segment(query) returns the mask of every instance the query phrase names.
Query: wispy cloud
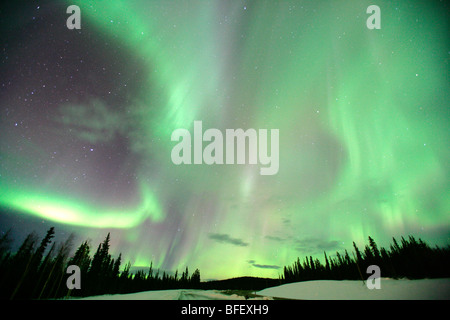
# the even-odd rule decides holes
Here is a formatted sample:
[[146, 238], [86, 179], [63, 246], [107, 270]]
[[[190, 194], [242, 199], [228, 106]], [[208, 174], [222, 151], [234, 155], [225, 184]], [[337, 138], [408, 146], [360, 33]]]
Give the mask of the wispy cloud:
[[123, 120], [124, 117], [117, 111], [108, 106], [102, 100], [94, 100], [84, 105], [67, 104], [59, 107], [59, 114], [56, 120], [62, 124], [65, 128], [69, 128], [71, 133], [80, 139], [90, 143], [107, 142], [112, 141], [115, 136], [123, 133], [125, 128], [126, 123]]
[[335, 251], [343, 249], [342, 246], [342, 241], [334, 240], [325, 240], [317, 238], [313, 238], [293, 239], [291, 236], [283, 237], [267, 235], [265, 238], [272, 241], [289, 243], [298, 251], [304, 254], [316, 254], [331, 251]]
[[249, 244], [238, 238], [233, 238], [226, 234], [210, 233], [209, 236], [209, 238], [218, 242], [231, 244], [234, 245], [238, 246], [242, 246], [244, 247], [249, 245]]
[[257, 264], [255, 260], [248, 260], [247, 262], [253, 266], [254, 267], [264, 269], [279, 269], [282, 267], [275, 265], [269, 265]]
[[266, 269], [279, 269], [280, 267], [281, 266], [273, 265], [266, 265], [256, 264], [252, 264], [253, 267], [261, 268]]
[[271, 236], [267, 235], [269, 236], [265, 236], [265, 238], [270, 240], [277, 241], [285, 241], [286, 239], [276, 236]]
[[342, 249], [340, 241], [334, 240], [329, 241], [320, 239], [312, 238], [307, 238], [299, 240], [295, 240], [296, 249], [301, 252], [306, 254], [321, 253], [321, 252], [334, 251]]

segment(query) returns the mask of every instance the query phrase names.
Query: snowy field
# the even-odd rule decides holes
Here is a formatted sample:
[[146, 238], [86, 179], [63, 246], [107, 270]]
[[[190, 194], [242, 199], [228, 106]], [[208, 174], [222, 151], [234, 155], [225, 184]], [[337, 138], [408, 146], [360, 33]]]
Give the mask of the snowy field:
[[[299, 282], [268, 288], [258, 292], [255, 292], [256, 296], [250, 299], [255, 299], [270, 300], [274, 298], [299, 299], [312, 300], [450, 300], [450, 278], [440, 279], [432, 279], [410, 280], [402, 279], [398, 280], [381, 278], [380, 285], [380, 289], [369, 289], [364, 285], [362, 281], [331, 281], [327, 280]], [[228, 295], [216, 290], [193, 290], [182, 289], [178, 290], [170, 290], [150, 291], [128, 294], [107, 295], [87, 297], [82, 299], [89, 300], [245, 300], [245, 297], [236, 294]]]
[[450, 300], [450, 278], [440, 279], [428, 279], [412, 280], [402, 279], [398, 280], [382, 278], [380, 280], [380, 289], [369, 289], [364, 285], [362, 281], [331, 281], [327, 280], [298, 282], [265, 289], [258, 292], [259, 295], [291, 299], [320, 300]]
[[[245, 297], [234, 294], [230, 295], [225, 294], [217, 290], [201, 290], [180, 289], [176, 290], [164, 290], [150, 291], [127, 294], [105, 295], [82, 298], [82, 300], [245, 300]], [[255, 299], [271, 300], [271, 298], [262, 296]]]

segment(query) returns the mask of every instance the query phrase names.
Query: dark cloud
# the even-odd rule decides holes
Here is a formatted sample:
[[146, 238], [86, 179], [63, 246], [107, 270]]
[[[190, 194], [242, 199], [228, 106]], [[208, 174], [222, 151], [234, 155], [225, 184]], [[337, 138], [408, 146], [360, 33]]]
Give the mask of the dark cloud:
[[253, 266], [254, 267], [264, 269], [278, 269], [282, 267], [275, 265], [267, 265], [257, 264], [255, 260], [248, 260], [247, 262]]
[[277, 241], [284, 241], [287, 239], [280, 238], [282, 237], [272, 236], [265, 236], [266, 239]]
[[272, 241], [283, 242], [287, 242], [292, 243], [296, 250], [301, 252], [305, 254], [313, 254], [322, 253], [325, 251], [334, 251], [342, 249], [341, 245], [341, 241], [334, 240], [328, 241], [316, 238], [292, 239], [292, 237], [283, 237], [266, 235], [265, 238]]
[[279, 269], [280, 267], [281, 266], [271, 265], [264, 265], [256, 264], [252, 264], [253, 268], [254, 267], [265, 269]]
[[321, 250], [333, 250], [341, 248], [340, 243], [339, 241], [322, 241], [317, 244], [317, 248]]
[[304, 239], [295, 241], [296, 249], [301, 252], [307, 254], [320, 253], [330, 251], [336, 251], [342, 249], [340, 241], [334, 240], [328, 241], [320, 239], [310, 238]]
[[209, 236], [209, 238], [214, 240], [218, 242], [226, 243], [238, 246], [242, 246], [244, 247], [250, 245], [240, 239], [231, 237], [227, 234], [210, 233]]

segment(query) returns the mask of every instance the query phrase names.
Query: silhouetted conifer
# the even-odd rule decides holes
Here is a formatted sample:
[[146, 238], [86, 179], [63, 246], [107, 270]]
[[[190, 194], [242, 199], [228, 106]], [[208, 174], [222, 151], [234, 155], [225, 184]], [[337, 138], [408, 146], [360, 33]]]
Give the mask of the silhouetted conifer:
[[369, 245], [365, 246], [363, 255], [353, 241], [354, 254], [352, 258], [346, 249], [343, 257], [338, 251], [335, 258], [329, 258], [324, 252], [325, 260], [325, 267], [321, 265], [319, 261], [310, 257], [305, 259], [302, 266], [298, 257], [292, 266], [284, 266], [282, 279], [286, 282], [301, 281], [309, 280], [313, 278], [318, 279], [356, 279], [363, 278], [363, 274], [369, 265], [375, 264], [379, 266], [384, 277], [405, 277], [412, 278], [435, 277], [446, 277], [450, 276], [450, 247], [442, 248], [437, 247], [432, 249], [421, 239], [416, 240], [413, 236], [409, 236], [408, 240], [402, 237], [400, 246], [394, 237], [389, 251], [384, 248], [378, 249], [375, 240], [369, 236]]
[[[4, 299], [10, 298], [19, 299], [36, 298], [40, 299], [65, 297], [69, 295], [81, 296], [110, 293], [126, 293], [147, 290], [201, 287], [200, 272], [197, 268], [190, 277], [188, 266], [179, 277], [178, 270], [172, 275], [163, 271], [161, 278], [159, 269], [154, 273], [152, 262], [146, 274], [142, 269], [132, 274], [130, 261], [125, 265], [124, 270], [120, 272], [122, 256], [114, 257], [109, 253], [110, 233], [99, 246], [91, 259], [89, 242], [85, 241], [78, 247], [73, 256], [69, 257], [73, 235], [57, 247], [54, 242], [46, 255], [45, 253], [54, 235], [54, 229], [50, 228], [38, 246], [37, 236], [33, 233], [29, 234], [15, 253], [10, 253], [6, 234], [0, 238], [0, 297]], [[401, 237], [401, 246], [394, 237], [389, 251], [381, 246], [379, 250], [375, 241], [369, 236], [369, 244], [365, 246], [362, 254], [353, 241], [354, 254], [350, 255], [345, 249], [343, 254], [337, 251], [335, 257], [330, 257], [324, 251], [324, 266], [316, 257], [308, 256], [301, 262], [299, 257], [291, 266], [285, 266], [280, 280], [287, 282], [321, 279], [360, 279], [365, 272], [368, 265], [373, 264], [379, 265], [383, 276], [388, 277], [428, 278], [450, 276], [450, 247], [431, 247], [422, 240], [411, 237]], [[83, 289], [68, 291], [65, 283], [67, 278], [66, 270], [69, 265], [76, 265], [80, 267]], [[236, 284], [236, 288], [243, 287]]]
[[196, 269], [192, 275], [190, 280], [191, 284], [195, 287], [200, 284], [201, 278], [199, 269]]

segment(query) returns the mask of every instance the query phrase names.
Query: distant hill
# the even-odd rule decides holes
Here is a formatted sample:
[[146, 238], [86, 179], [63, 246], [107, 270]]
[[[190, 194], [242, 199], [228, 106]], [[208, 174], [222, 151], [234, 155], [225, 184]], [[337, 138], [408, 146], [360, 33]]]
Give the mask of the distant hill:
[[221, 280], [217, 280], [201, 282], [200, 287], [205, 290], [214, 290], [212, 289], [221, 290], [245, 290], [256, 291], [275, 286], [282, 284], [280, 279], [263, 278], [253, 277], [239, 277], [235, 278]]

